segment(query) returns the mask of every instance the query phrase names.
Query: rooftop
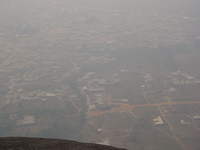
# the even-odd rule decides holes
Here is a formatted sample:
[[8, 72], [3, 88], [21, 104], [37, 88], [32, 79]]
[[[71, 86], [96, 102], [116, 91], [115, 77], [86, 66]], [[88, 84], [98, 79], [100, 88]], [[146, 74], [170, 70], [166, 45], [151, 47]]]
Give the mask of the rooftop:
[[153, 120], [156, 126], [157, 125], [163, 125], [164, 123], [161, 117], [160, 116], [154, 119]]

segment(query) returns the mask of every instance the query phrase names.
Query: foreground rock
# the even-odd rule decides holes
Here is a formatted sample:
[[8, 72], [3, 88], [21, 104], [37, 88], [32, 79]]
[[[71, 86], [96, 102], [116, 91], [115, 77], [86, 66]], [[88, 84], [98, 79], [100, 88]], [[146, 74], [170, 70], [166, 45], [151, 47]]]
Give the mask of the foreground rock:
[[5, 138], [0, 138], [0, 149], [5, 150], [126, 150], [124, 149], [116, 148], [108, 146], [100, 145], [97, 144], [83, 143], [72, 141], [66, 140], [50, 139], [36, 138], [32, 138], [14, 137], [7, 137]]

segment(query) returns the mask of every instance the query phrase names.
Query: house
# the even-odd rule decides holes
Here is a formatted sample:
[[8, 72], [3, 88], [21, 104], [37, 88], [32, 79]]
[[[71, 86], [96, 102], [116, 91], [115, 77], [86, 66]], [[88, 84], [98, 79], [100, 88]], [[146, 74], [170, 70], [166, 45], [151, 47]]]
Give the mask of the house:
[[89, 92], [104, 92], [106, 90], [104, 88], [98, 87], [91, 87], [89, 90]]
[[107, 80], [105, 79], [100, 79], [99, 81], [99, 85], [103, 85], [102, 86], [104, 85], [108, 85], [109, 84]]
[[156, 118], [152, 120], [154, 121], [155, 125], [163, 125], [164, 123], [161, 117], [159, 116]]
[[89, 110], [95, 110], [96, 108], [96, 106], [94, 105], [89, 105]]
[[183, 125], [188, 124], [183, 120], [181, 120], [181, 124]]
[[192, 118], [196, 120], [200, 120], [200, 115], [196, 115], [192, 116]]
[[46, 93], [46, 96], [49, 97], [56, 97], [56, 95], [52, 93]]
[[130, 101], [127, 99], [121, 99], [121, 102], [124, 103], [128, 103]]

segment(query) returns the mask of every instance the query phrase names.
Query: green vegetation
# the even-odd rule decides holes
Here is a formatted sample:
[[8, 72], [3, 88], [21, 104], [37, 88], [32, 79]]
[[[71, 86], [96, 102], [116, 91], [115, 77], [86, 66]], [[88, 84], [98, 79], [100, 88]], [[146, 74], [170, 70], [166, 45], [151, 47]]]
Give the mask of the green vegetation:
[[178, 150], [180, 149], [178, 145], [175, 143], [174, 139], [173, 139], [166, 134], [161, 133], [159, 130], [153, 128], [153, 127], [147, 118], [142, 118], [137, 121], [132, 130], [130, 133], [129, 137], [126, 139], [126, 143], [130, 143], [128, 142], [134, 143], [134, 145], [131, 149], [141, 150], [145, 150], [149, 148], [150, 147], [154, 147], [154, 149], [171, 150]]
[[0, 115], [0, 136], [5, 136], [8, 131], [12, 129], [13, 124], [9, 119], [9, 118], [8, 114], [4, 113], [1, 112]]
[[84, 126], [85, 122], [86, 124], [86, 119], [84, 114], [81, 115], [72, 117], [67, 117], [65, 118], [58, 116], [57, 115], [54, 121], [49, 128], [46, 129], [41, 132], [40, 135], [41, 137], [58, 138], [66, 139], [81, 140], [79, 139], [80, 133], [81, 131]]

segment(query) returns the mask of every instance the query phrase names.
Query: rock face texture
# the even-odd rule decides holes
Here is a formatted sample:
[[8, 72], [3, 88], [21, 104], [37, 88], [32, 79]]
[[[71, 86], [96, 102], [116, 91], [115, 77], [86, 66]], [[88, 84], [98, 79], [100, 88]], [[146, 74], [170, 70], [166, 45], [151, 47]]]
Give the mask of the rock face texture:
[[7, 137], [5, 138], [0, 138], [0, 150], [124, 150], [126, 149], [114, 148], [115, 147], [101, 145], [89, 143], [82, 143], [74, 141], [65, 140], [53, 139], [35, 138], [16, 137]]

